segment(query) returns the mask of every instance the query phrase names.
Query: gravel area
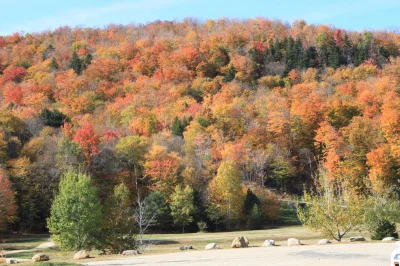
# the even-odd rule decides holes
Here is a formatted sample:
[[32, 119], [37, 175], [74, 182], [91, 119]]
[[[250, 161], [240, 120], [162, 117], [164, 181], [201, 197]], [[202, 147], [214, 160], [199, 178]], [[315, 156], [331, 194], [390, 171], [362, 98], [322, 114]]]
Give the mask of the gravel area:
[[222, 265], [271, 265], [276, 266], [291, 265], [306, 265], [310, 266], [331, 265], [341, 265], [364, 266], [369, 265], [374, 266], [389, 265], [390, 261], [390, 254], [397, 246], [393, 243], [365, 243], [361, 244], [334, 244], [321, 246], [307, 245], [287, 247], [285, 246], [248, 248], [238, 249], [228, 249], [203, 251], [185, 251], [178, 253], [173, 253], [158, 255], [141, 255], [133, 257], [114, 260], [102, 261], [88, 263], [84, 265], [188, 265], [192, 266], [209, 265], [217, 266]]

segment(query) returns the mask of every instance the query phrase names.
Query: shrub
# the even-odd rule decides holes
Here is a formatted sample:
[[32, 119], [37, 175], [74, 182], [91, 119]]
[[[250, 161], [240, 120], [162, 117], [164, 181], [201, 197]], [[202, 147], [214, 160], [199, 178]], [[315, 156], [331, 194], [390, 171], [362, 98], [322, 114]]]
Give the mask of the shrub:
[[377, 226], [371, 237], [372, 240], [381, 240], [386, 237], [391, 237], [398, 238], [398, 234], [396, 231], [396, 227], [395, 223], [391, 223], [390, 221], [386, 220], [380, 220], [377, 224]]
[[206, 222], [201, 221], [197, 223], [198, 229], [199, 227], [199, 232], [203, 232], [201, 233], [207, 232], [207, 229], [208, 227]]

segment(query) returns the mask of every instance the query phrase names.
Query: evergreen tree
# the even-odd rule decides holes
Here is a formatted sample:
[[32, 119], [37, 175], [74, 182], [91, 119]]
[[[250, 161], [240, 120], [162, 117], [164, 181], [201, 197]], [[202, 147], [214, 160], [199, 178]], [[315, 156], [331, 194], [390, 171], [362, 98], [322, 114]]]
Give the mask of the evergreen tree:
[[247, 189], [247, 192], [244, 204], [244, 211], [246, 215], [250, 214], [251, 210], [252, 210], [254, 205], [260, 206], [261, 204], [261, 203], [257, 196], [249, 189]]
[[145, 200], [145, 205], [147, 206], [145, 215], [150, 218], [155, 213], [155, 222], [151, 226], [152, 228], [162, 230], [162, 231], [170, 229], [172, 225], [171, 209], [164, 195], [160, 191], [155, 191], [150, 194]]
[[70, 61], [69, 67], [72, 68], [77, 75], [80, 75], [83, 69], [82, 62], [82, 61], [79, 57], [75, 51], [74, 50], [72, 57]]
[[175, 117], [175, 119], [172, 126], [172, 133], [175, 135], [179, 136], [183, 136], [183, 132], [182, 128], [181, 123], [178, 117]]
[[56, 70], [60, 67], [59, 66], [55, 58], [53, 56], [50, 63], [49, 62], [49, 66], [52, 70]]
[[56, 109], [52, 111], [51, 111], [46, 108], [41, 111], [40, 116], [44, 121], [45, 125], [53, 127], [59, 127], [65, 124], [63, 123], [65, 122], [69, 122], [70, 119], [67, 116], [60, 112]]
[[262, 229], [263, 225], [263, 219], [262, 215], [260, 211], [260, 207], [256, 204], [254, 204], [250, 211], [247, 226], [248, 224], [248, 229], [253, 230]]
[[236, 70], [234, 66], [232, 65], [231, 65], [226, 74], [224, 78], [223, 77], [223, 82], [227, 83], [228, 82], [232, 81], [235, 77], [236, 73]]
[[53, 239], [60, 244], [61, 250], [74, 250], [89, 249], [96, 243], [96, 239], [101, 230], [102, 212], [102, 207], [97, 195], [97, 191], [93, 185], [89, 176], [72, 170], [69, 170], [61, 179], [59, 186], [59, 192], [56, 196], [51, 208], [51, 214], [48, 220], [48, 227]]

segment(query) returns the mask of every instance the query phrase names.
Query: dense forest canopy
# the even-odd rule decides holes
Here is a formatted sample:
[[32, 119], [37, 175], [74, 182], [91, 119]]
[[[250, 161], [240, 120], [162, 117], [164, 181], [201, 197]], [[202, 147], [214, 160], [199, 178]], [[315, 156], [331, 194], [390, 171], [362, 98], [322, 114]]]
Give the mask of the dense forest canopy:
[[[10, 212], [15, 221], [13, 229], [25, 231], [44, 231], [51, 204], [61, 175], [71, 167], [82, 170], [91, 175], [103, 201], [112, 193], [114, 187], [124, 181], [129, 190], [133, 205], [140, 190], [143, 195], [157, 190], [163, 202], [174, 202], [175, 194], [189, 185], [193, 190], [196, 212], [191, 222], [225, 219], [239, 220], [246, 212], [246, 192], [249, 187], [259, 198], [260, 211], [270, 220], [275, 220], [272, 189], [290, 194], [301, 194], [304, 187], [311, 186], [317, 169], [323, 168], [328, 178], [340, 182], [357, 194], [381, 193], [398, 187], [400, 160], [400, 58], [400, 35], [394, 32], [380, 31], [351, 32], [324, 25], [309, 25], [304, 21], [296, 21], [291, 24], [261, 18], [245, 20], [222, 19], [199, 22], [193, 18], [180, 21], [158, 21], [144, 25], [110, 25], [102, 29], [61, 27], [53, 31], [0, 36], [0, 155], [4, 183], [9, 191], [15, 191], [15, 207]], [[226, 217], [224, 209], [236, 210]]]

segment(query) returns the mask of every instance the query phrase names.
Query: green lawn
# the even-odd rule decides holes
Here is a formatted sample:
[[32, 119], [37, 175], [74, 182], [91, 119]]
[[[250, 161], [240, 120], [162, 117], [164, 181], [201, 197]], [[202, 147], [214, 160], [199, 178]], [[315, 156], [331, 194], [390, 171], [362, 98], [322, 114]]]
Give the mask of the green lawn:
[[16, 250], [25, 250], [32, 249], [36, 247], [42, 243], [47, 242], [49, 237], [51, 237], [47, 234], [39, 235], [19, 234], [18, 235], [14, 235], [9, 238], [1, 239], [1, 245], [0, 247], [4, 247], [4, 250], [9, 250], [7, 251]]

